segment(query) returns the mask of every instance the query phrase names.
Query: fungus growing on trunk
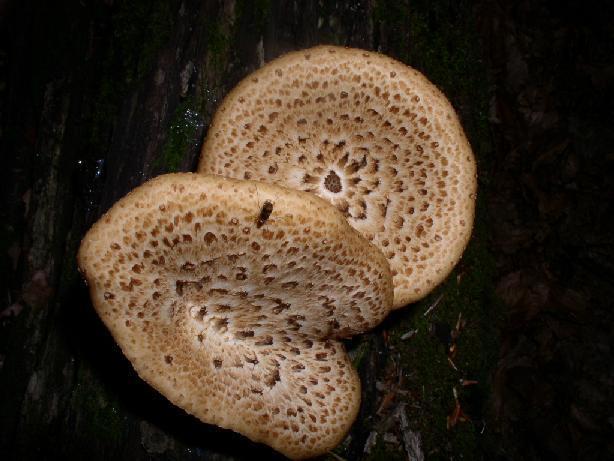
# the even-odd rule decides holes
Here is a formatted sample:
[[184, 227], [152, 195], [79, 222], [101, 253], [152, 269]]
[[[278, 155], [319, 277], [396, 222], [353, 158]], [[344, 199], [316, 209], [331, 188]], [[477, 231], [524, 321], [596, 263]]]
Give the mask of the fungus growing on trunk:
[[330, 450], [342, 440], [356, 416], [360, 401], [360, 383], [340, 340], [373, 327], [390, 311], [393, 297], [392, 280], [385, 256], [352, 228], [333, 206], [312, 194], [261, 183], [194, 174], [170, 174], [143, 184], [118, 202], [87, 232], [78, 254], [79, 267], [87, 281], [95, 309], [141, 377], [172, 402], [203, 421], [236, 431], [255, 441], [262, 442], [292, 458], [312, 457]]
[[215, 115], [202, 150], [198, 172], [237, 178], [260, 180], [314, 193], [328, 200], [344, 214], [351, 225], [381, 249], [389, 260], [394, 282], [394, 307], [398, 308], [423, 297], [446, 277], [460, 258], [471, 234], [476, 194], [476, 167], [472, 152], [456, 114], [445, 96], [419, 72], [399, 62], [374, 52], [329, 46], [321, 46], [288, 54], [270, 62], [246, 78], [227, 96]]

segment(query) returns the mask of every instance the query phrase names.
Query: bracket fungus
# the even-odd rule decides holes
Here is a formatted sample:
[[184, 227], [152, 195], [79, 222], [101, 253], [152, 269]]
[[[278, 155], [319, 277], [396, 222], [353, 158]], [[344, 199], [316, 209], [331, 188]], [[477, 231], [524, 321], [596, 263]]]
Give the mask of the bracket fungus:
[[78, 254], [79, 266], [88, 283], [94, 307], [141, 378], [158, 390], [170, 401], [205, 422], [233, 430], [268, 445], [291, 458], [303, 458], [325, 453], [341, 441], [355, 419], [360, 404], [360, 383], [340, 340], [377, 325], [391, 309], [393, 297], [392, 279], [387, 260], [381, 252], [355, 231], [335, 208], [315, 195], [262, 183], [186, 173], [165, 175], [143, 184], [114, 205], [86, 234]]
[[243, 80], [225, 99], [215, 115], [202, 150], [198, 172], [243, 179], [260, 180], [314, 193], [330, 201], [345, 215], [351, 225], [381, 249], [389, 260], [394, 282], [394, 307], [398, 308], [423, 297], [446, 277], [460, 258], [472, 231], [477, 183], [474, 157], [454, 109], [442, 93], [419, 72], [395, 60], [374, 52], [330, 46], [319, 47], [290, 53], [270, 62]]

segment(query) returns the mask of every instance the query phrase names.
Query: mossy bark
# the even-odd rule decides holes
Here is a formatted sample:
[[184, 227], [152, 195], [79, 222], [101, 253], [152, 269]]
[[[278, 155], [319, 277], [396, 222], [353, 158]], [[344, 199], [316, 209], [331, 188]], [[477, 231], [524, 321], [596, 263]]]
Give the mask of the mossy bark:
[[[383, 1], [302, 2], [279, 0], [156, 1], [46, 2], [30, 0], [5, 2], [3, 17], [2, 63], [9, 71], [1, 84], [3, 172], [1, 263], [5, 275], [0, 283], [9, 311], [3, 311], [0, 342], [0, 451], [8, 455], [2, 459], [59, 458], [100, 459], [249, 459], [276, 456], [234, 434], [199, 423], [165, 401], [137, 377], [95, 315], [76, 267], [75, 256], [83, 232], [115, 201], [144, 180], [163, 172], [193, 170], [206, 128], [219, 101], [236, 82], [263, 63], [287, 51], [327, 43], [375, 49], [417, 67], [445, 91], [458, 110], [481, 166], [489, 163], [491, 143], [487, 121], [488, 83], [480, 59], [480, 46], [471, 2]], [[373, 332], [349, 344], [363, 380], [363, 408], [352, 432], [335, 454], [348, 459], [407, 459], [398, 410], [406, 411], [410, 429], [421, 435], [423, 452], [430, 456], [478, 458], [493, 450], [494, 437], [489, 420], [490, 375], [496, 356], [497, 305], [492, 294], [493, 261], [487, 250], [484, 208], [480, 201], [475, 236], [460, 267], [429, 298], [398, 313]], [[449, 333], [460, 315], [468, 322], [459, 339], [455, 370], [447, 360], [445, 330]], [[455, 407], [454, 386], [472, 421], [446, 429], [446, 418]], [[479, 381], [471, 390], [460, 387], [459, 378]], [[422, 315], [436, 299], [440, 302], [428, 317]], [[487, 189], [487, 177], [481, 176], [481, 191]], [[418, 330], [411, 339], [404, 339], [408, 330]]]

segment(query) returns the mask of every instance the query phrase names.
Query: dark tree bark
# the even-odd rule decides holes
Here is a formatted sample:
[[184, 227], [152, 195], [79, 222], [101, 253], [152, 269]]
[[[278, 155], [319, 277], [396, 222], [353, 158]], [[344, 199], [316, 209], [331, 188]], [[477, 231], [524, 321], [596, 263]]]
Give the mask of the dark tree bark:
[[[429, 458], [522, 459], [524, 455], [590, 458], [601, 453], [612, 453], [612, 368], [606, 364], [612, 350], [612, 180], [601, 173], [612, 167], [611, 110], [603, 102], [612, 99], [612, 11], [592, 14], [575, 5], [551, 6], [546, 2], [446, 1], [407, 0], [395, 1], [187, 0], [9, 1], [0, 2], [0, 145], [3, 163], [1, 171], [0, 314], [0, 454], [3, 459], [265, 459], [279, 456], [235, 434], [195, 421], [140, 381], [95, 314], [74, 260], [81, 238], [92, 223], [119, 198], [148, 178], [167, 172], [193, 170], [211, 117], [223, 96], [246, 74], [285, 52], [326, 42], [381, 51], [421, 70], [446, 93], [458, 111], [479, 162], [480, 194], [475, 234], [461, 264], [444, 284], [425, 300], [397, 313], [374, 331], [348, 344], [363, 382], [363, 406], [349, 437], [334, 453], [346, 459], [402, 459], [421, 451]], [[467, 321], [451, 364], [446, 351], [459, 316]], [[448, 424], [459, 404], [470, 421]], [[478, 383], [463, 387], [459, 378]], [[500, 322], [507, 314], [511, 328]]]

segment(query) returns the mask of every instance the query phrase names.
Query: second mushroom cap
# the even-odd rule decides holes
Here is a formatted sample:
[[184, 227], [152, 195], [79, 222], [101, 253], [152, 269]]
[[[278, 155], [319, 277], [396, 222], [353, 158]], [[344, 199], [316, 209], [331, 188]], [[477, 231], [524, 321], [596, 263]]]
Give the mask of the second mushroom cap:
[[211, 124], [202, 152], [198, 172], [243, 179], [255, 179], [315, 193], [335, 205], [346, 217], [351, 225], [381, 249], [390, 262], [395, 288], [394, 306], [399, 307], [423, 297], [447, 276], [459, 259], [471, 234], [476, 192], [476, 167], [472, 152], [454, 110], [443, 94], [420, 73], [395, 60], [373, 52], [329, 46], [290, 53], [272, 61], [243, 80], [225, 99]]

